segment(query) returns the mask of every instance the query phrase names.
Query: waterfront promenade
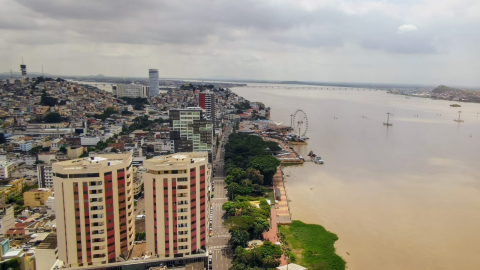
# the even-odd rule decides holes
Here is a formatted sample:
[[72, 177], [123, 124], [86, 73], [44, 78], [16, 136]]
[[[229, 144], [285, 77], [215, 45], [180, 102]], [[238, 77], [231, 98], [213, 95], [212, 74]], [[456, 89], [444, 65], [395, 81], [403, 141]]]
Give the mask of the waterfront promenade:
[[[263, 238], [273, 243], [277, 243], [280, 242], [278, 236], [278, 225], [292, 224], [290, 210], [288, 203], [288, 199], [285, 190], [283, 180], [283, 173], [280, 167], [277, 167], [277, 171], [274, 177], [275, 205], [271, 209], [270, 230], [263, 233]], [[279, 261], [281, 266], [289, 264], [288, 263], [283, 253]]]
[[288, 201], [288, 196], [287, 196], [284, 184], [284, 178], [283, 173], [280, 167], [278, 167], [273, 179], [275, 198], [276, 222], [278, 224], [291, 224], [292, 220], [291, 221], [291, 216], [290, 209]]

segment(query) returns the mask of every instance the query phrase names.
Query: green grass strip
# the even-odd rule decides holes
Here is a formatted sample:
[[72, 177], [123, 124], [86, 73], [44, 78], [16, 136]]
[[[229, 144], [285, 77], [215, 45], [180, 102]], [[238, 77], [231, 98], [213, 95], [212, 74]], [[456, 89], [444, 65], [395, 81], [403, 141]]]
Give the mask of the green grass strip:
[[346, 266], [346, 262], [341, 257], [335, 253], [335, 249], [334, 244], [338, 239], [337, 235], [328, 231], [322, 226], [314, 224], [306, 224], [295, 219], [291, 225], [284, 225], [280, 227], [281, 235], [285, 236], [282, 240], [286, 245], [292, 258], [288, 261], [293, 262], [309, 269], [336, 270], [344, 270]]

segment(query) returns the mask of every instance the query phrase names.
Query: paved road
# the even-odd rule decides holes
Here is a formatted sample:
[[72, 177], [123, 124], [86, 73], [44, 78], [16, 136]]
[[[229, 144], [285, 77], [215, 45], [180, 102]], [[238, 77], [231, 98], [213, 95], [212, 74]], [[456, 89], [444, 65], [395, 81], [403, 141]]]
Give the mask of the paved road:
[[[224, 159], [223, 144], [220, 142], [214, 164], [216, 168], [216, 176], [212, 179], [214, 191], [213, 192], [214, 196], [211, 200], [211, 206], [213, 209], [212, 236], [208, 239], [207, 244], [208, 250], [212, 252], [212, 270], [226, 270], [231, 267], [233, 256], [232, 252], [228, 245], [228, 241], [230, 237], [228, 230], [222, 225], [225, 218], [225, 211], [222, 210], [222, 204], [228, 201], [227, 194], [226, 184], [224, 180], [225, 173], [224, 170]], [[228, 130], [224, 133], [224, 138], [228, 138], [229, 133]]]
[[215, 197], [211, 201], [211, 207], [213, 208], [212, 237], [209, 237], [207, 244], [209, 251], [212, 250], [212, 270], [225, 270], [231, 267], [232, 257], [233, 254], [228, 246], [228, 241], [230, 237], [228, 229], [223, 226], [223, 222], [225, 217], [225, 211], [222, 210], [222, 205], [228, 200], [227, 197], [226, 184], [223, 178], [217, 177], [213, 178], [215, 189]]

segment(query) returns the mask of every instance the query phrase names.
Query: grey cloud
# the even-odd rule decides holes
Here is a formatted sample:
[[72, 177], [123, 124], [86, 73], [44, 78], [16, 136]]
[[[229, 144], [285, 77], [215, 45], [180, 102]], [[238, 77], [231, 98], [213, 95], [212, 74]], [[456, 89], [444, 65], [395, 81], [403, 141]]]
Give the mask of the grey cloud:
[[[287, 44], [303, 47], [341, 47], [347, 42], [357, 43], [366, 48], [383, 50], [395, 53], [431, 53], [436, 51], [429, 36], [412, 36], [406, 42], [404, 37], [397, 36], [397, 28], [402, 22], [375, 12], [359, 15], [348, 15], [342, 11], [331, 7], [307, 11], [294, 4], [277, 4], [276, 2], [251, 0], [241, 1], [203, 1], [193, 0], [171, 1], [130, 1], [126, 0], [104, 1], [86, 0], [82, 1], [62, 0], [33, 1], [19, 0], [24, 6], [41, 15], [61, 21], [66, 29], [77, 32], [87, 40], [98, 42], [145, 44], [171, 43], [176, 44], [204, 44], [209, 36], [217, 36], [220, 40], [231, 41], [245, 39], [257, 42], [267, 39], [278, 44]], [[237, 31], [246, 33], [240, 36], [235, 35]], [[385, 25], [394, 26], [386, 31]], [[52, 26], [54, 31], [62, 30]]]
[[[480, 25], [480, 20], [474, 17], [460, 18], [444, 16], [435, 12], [437, 4], [431, 9], [423, 7], [421, 17], [416, 10], [417, 0], [368, 0], [369, 5], [374, 2], [390, 5], [381, 8], [363, 9], [362, 3], [368, 1], [332, 0], [326, 5], [308, 9], [293, 0], [176, 0], [44, 0], [40, 1], [18, 0], [0, 0], [0, 43], [3, 48], [15, 48], [17, 44], [23, 44], [25, 48], [44, 52], [53, 47], [62, 49], [61, 57], [82, 58], [100, 56], [105, 62], [124, 59], [132, 62], [138, 60], [137, 65], [159, 63], [154, 57], [160, 58], [174, 70], [185, 70], [175, 65], [194, 62], [210, 68], [202, 69], [202, 73], [223, 71], [231, 69], [215, 68], [209, 59], [222, 64], [232, 63], [246, 75], [249, 71], [254, 77], [268, 70], [280, 77], [287, 69], [280, 69], [279, 64], [298, 59], [310, 59], [317, 56], [326, 64], [318, 67], [328, 66], [329, 60], [338, 63], [332, 70], [338, 66], [347, 65], [353, 70], [357, 65], [351, 58], [358, 59], [358, 63], [364, 63], [369, 60], [388, 59], [392, 62], [413, 55], [415, 59], [431, 59], [471, 61], [470, 66], [478, 65], [473, 59], [479, 60], [475, 49], [480, 37], [476, 33]], [[405, 23], [417, 26], [417, 31], [400, 33], [397, 28]], [[404, 61], [404, 67], [414, 62]], [[6, 52], [0, 52], [3, 57], [8, 56]], [[344, 7], [345, 3], [355, 6]], [[374, 63], [389, 62], [379, 60]], [[465, 3], [469, 0], [456, 0]], [[460, 54], [463, 58], [453, 57]]]

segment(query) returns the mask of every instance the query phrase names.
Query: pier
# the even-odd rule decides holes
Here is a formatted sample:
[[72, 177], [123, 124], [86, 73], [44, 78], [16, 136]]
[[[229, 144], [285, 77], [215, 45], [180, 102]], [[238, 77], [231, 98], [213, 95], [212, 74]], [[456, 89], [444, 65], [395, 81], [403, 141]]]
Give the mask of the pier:
[[305, 160], [299, 156], [297, 152], [293, 149], [289, 143], [275, 138], [269, 137], [264, 137], [262, 138], [266, 141], [274, 141], [278, 143], [282, 148], [289, 152], [288, 155], [282, 156], [280, 157], [276, 156], [276, 158], [280, 161], [282, 165], [291, 164], [302, 164], [306, 161]]

